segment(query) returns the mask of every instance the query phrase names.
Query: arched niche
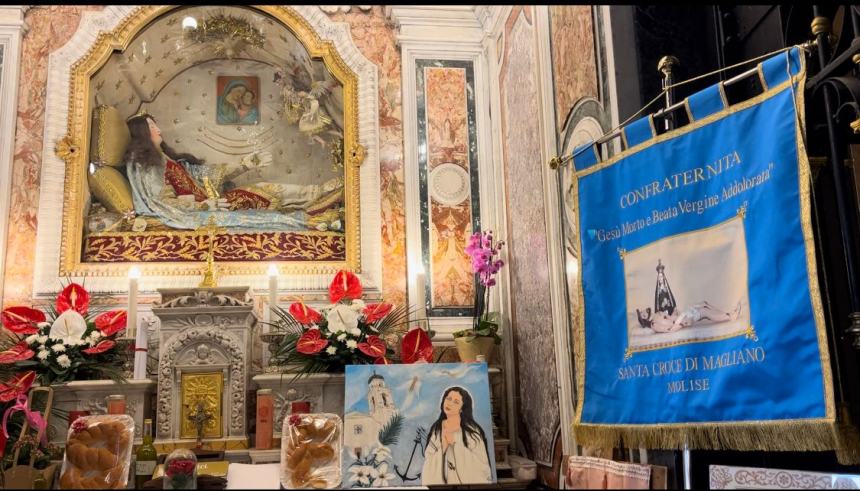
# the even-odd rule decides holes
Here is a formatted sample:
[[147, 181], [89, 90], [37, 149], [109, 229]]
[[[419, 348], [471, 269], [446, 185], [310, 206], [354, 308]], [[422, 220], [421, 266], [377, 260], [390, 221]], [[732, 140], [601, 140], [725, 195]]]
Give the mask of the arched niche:
[[[99, 12], [86, 12], [74, 37], [50, 57], [34, 292], [38, 295], [51, 292], [59, 277], [86, 278], [88, 287], [97, 291], [123, 291], [128, 268], [136, 264], [143, 272], [142, 288], [197, 286], [211, 242], [201, 228], [216, 221], [214, 248], [220, 284], [264, 287], [266, 267], [274, 261], [285, 274], [280, 287], [307, 291], [325, 288], [333, 272], [342, 268], [358, 271], [371, 291], [379, 289], [381, 277], [377, 91], [376, 67], [362, 56], [353, 43], [346, 24], [332, 22], [316, 7], [257, 6], [229, 7], [110, 6]], [[255, 223], [246, 219], [245, 209], [201, 210], [218, 219], [187, 223], [106, 206], [119, 187], [95, 183], [92, 176], [103, 168], [128, 180], [132, 202], [138, 209], [130, 167], [126, 162], [105, 164], [99, 144], [102, 133], [98, 106], [110, 106], [113, 118], [120, 121], [143, 112], [154, 115], [168, 145], [216, 164], [225, 163], [222, 174], [244, 162], [251, 170], [229, 182], [231, 190], [259, 182], [303, 186], [320, 185], [341, 173], [342, 196], [324, 211], [331, 212], [324, 225], [307, 220], [333, 188], [318, 193], [319, 200], [289, 205], [292, 195], [249, 212], [266, 215]], [[238, 80], [251, 91], [258, 113], [240, 121], [221, 120], [221, 100], [229, 83]], [[192, 171], [200, 193], [212, 191], [222, 199], [229, 188], [214, 180], [207, 182]], [[266, 230], [275, 211], [306, 219]], [[114, 218], [105, 229], [91, 228], [94, 209]], [[328, 123], [318, 131], [300, 125], [316, 105], [315, 119]], [[263, 165], [256, 168], [249, 156], [263, 157]], [[217, 23], [236, 22], [229, 30]], [[218, 37], [217, 32], [243, 33]], [[234, 212], [235, 220], [220, 220]], [[342, 170], [335, 169], [339, 154]], [[283, 103], [295, 97], [294, 105]]]

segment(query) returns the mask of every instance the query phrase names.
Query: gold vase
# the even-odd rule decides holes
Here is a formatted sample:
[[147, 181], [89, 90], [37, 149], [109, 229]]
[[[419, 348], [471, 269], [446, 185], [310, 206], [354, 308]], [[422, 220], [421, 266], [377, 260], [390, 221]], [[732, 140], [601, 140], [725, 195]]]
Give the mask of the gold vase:
[[491, 337], [470, 336], [458, 337], [454, 339], [460, 360], [463, 362], [476, 362], [478, 355], [483, 355], [487, 364], [491, 364], [493, 355], [495, 351], [495, 340]]

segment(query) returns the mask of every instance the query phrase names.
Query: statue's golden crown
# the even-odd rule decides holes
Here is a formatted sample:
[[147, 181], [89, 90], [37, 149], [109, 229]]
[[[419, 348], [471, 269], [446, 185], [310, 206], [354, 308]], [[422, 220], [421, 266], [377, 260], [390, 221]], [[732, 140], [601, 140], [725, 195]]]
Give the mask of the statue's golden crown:
[[152, 117], [152, 115], [151, 114], [147, 112], [145, 108], [141, 108], [137, 113], [127, 118], [126, 121], [127, 122], [135, 118], [145, 116]]

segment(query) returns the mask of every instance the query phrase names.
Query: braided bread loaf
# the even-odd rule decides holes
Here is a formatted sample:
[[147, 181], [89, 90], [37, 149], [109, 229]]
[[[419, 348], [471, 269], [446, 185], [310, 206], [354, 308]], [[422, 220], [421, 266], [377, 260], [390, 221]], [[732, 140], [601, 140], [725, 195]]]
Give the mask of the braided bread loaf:
[[73, 423], [70, 429], [66, 447], [66, 455], [60, 480], [61, 489], [119, 489], [126, 488], [134, 428], [133, 421], [128, 415], [101, 415], [80, 418]]

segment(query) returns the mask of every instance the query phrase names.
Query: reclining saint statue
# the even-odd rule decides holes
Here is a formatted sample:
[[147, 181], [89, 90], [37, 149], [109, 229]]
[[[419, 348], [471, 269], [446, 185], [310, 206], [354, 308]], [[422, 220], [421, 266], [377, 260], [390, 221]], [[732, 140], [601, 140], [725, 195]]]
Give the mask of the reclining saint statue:
[[[301, 231], [320, 228], [309, 223], [310, 216], [330, 210], [343, 202], [343, 179], [338, 177], [321, 184], [303, 184], [259, 182], [237, 188], [232, 180], [251, 169], [257, 169], [271, 163], [271, 157], [255, 153], [244, 158], [239, 166], [229, 171], [227, 165], [204, 165], [203, 161], [190, 154], [177, 152], [165, 143], [153, 116], [141, 113], [127, 121], [131, 138], [124, 156], [136, 215], [154, 217], [170, 227], [181, 229], [195, 229], [207, 224], [211, 215], [217, 226], [239, 229], [281, 231]], [[323, 227], [329, 231], [343, 228], [339, 220], [334, 220], [334, 225]]]

